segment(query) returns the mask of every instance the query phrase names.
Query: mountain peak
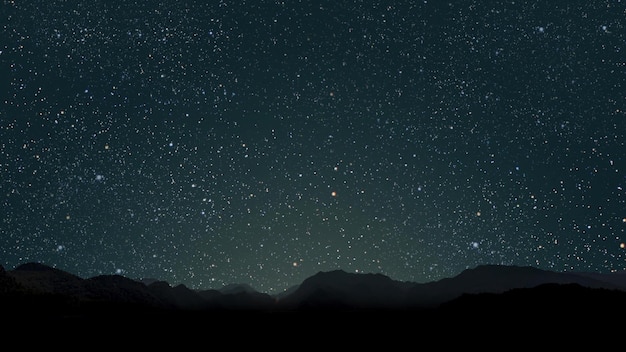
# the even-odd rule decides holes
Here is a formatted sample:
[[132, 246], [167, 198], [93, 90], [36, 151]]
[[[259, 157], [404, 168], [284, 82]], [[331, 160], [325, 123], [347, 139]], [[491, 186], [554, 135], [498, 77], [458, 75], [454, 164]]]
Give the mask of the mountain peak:
[[248, 284], [242, 283], [238, 284], [230, 284], [225, 286], [218, 290], [220, 293], [225, 294], [248, 293], [255, 293], [258, 291]]
[[59, 270], [52, 267], [41, 263], [35, 262], [28, 262], [30, 263], [25, 263], [18, 266], [13, 270], [18, 271], [39, 271], [41, 272], [46, 271], [54, 271]]
[[544, 272], [546, 271], [535, 267], [527, 266], [508, 265], [498, 264], [482, 264], [472, 268], [467, 269], [464, 271], [484, 272], [488, 272], [517, 271], [540, 272]]
[[324, 271], [320, 271], [308, 279], [315, 279], [313, 280], [322, 279], [327, 280], [338, 279], [342, 279], [361, 280], [367, 278], [378, 278], [384, 280], [388, 280], [393, 281], [392, 279], [385, 275], [381, 273], [366, 273], [348, 272], [341, 269], [335, 269], [337, 270]]
[[288, 308], [309, 309], [379, 309], [397, 308], [411, 285], [398, 281], [393, 280], [387, 276], [379, 273], [351, 273], [341, 270], [331, 270], [333, 271], [320, 272], [306, 279], [289, 295], [280, 298], [281, 306]]

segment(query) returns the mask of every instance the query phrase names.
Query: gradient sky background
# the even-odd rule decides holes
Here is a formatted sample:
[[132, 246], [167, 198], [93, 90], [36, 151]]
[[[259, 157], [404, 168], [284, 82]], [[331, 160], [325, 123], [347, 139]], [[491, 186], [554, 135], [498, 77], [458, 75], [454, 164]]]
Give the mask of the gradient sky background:
[[278, 292], [320, 271], [343, 269], [350, 272], [382, 273], [398, 280], [424, 282], [454, 276], [464, 269], [487, 263], [526, 265], [558, 271], [620, 271], [626, 269], [626, 5], [623, 1], [288, 1], [3, 1], [1, 6], [0, 65], [0, 264], [8, 269], [34, 260], [86, 277], [104, 274], [157, 278], [195, 288], [217, 288], [229, 283], [246, 283], [263, 292]]

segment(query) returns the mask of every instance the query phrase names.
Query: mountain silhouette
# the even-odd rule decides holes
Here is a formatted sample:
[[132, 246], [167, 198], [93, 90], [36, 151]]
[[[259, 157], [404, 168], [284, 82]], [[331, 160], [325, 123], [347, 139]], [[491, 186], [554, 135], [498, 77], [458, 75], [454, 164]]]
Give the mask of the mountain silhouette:
[[230, 284], [225, 286], [218, 290], [220, 292], [224, 294], [228, 294], [245, 293], [251, 293], [258, 292], [248, 284]]
[[624, 303], [624, 291], [601, 288], [586, 287], [577, 283], [560, 284], [556, 283], [546, 283], [532, 287], [518, 288], [506, 291], [500, 294], [494, 293], [484, 293], [464, 294], [454, 299], [441, 304], [438, 310], [442, 313], [452, 313], [456, 316], [471, 316], [475, 314], [488, 314], [491, 318], [506, 319], [508, 315], [518, 318], [541, 316], [543, 312], [549, 311], [553, 317], [557, 315], [562, 317], [573, 318], [584, 316], [588, 319], [606, 315]]
[[559, 284], [570, 284], [575, 283], [585, 287], [615, 289], [626, 289], [626, 286], [619, 285], [607, 275], [590, 276], [573, 273], [562, 273], [544, 270], [532, 267], [493, 265], [481, 265], [474, 268], [465, 270], [455, 277], [447, 278], [437, 281], [415, 285], [408, 292], [406, 305], [415, 308], [432, 308], [468, 293], [502, 293], [513, 289], [526, 288], [532, 288], [544, 284], [552, 283]]
[[61, 270], [38, 263], [27, 263], [18, 266], [13, 270], [8, 272], [8, 275], [25, 288], [33, 292], [44, 294], [56, 294], [72, 296], [87, 296], [88, 292], [84, 280], [77, 276]]
[[147, 285], [147, 289], [161, 301], [167, 308], [185, 310], [190, 310], [203, 309], [208, 307], [207, 300], [202, 297], [199, 293], [181, 284], [173, 287], [165, 281], [154, 281]]
[[396, 281], [382, 274], [364, 274], [348, 273], [342, 270], [336, 270], [328, 272], [320, 272], [311, 277], [306, 279], [290, 294], [280, 299], [279, 304], [281, 309], [317, 310], [321, 309], [344, 310], [375, 310], [397, 308], [403, 308], [406, 292], [415, 284]]
[[398, 281], [381, 274], [350, 273], [340, 270], [319, 272], [279, 295], [272, 296], [255, 290], [247, 284], [226, 285], [221, 289], [196, 290], [181, 284], [174, 286], [165, 281], [151, 280], [147, 283], [117, 275], [102, 275], [84, 279], [65, 271], [38, 263], [27, 263], [8, 271], [0, 266], [0, 307], [7, 320], [39, 320], [60, 322], [107, 321], [159, 324], [163, 322], [199, 322], [204, 326], [211, 324], [258, 324], [263, 327], [271, 321], [281, 321], [287, 330], [298, 325], [291, 323], [298, 313], [322, 312], [328, 324], [334, 324], [338, 330], [347, 322], [341, 318], [328, 320], [332, 313], [352, 312], [366, 315], [350, 315], [352, 324], [362, 324], [373, 321], [374, 313], [400, 313], [435, 326], [445, 316], [447, 321], [463, 322], [471, 315], [502, 317], [527, 316], [531, 313], [565, 317], [573, 306], [580, 312], [593, 312], [597, 315], [614, 307], [626, 298], [625, 276], [620, 274], [578, 273], [561, 273], [528, 267], [493, 265], [484, 265], [468, 269], [453, 277], [426, 283]]

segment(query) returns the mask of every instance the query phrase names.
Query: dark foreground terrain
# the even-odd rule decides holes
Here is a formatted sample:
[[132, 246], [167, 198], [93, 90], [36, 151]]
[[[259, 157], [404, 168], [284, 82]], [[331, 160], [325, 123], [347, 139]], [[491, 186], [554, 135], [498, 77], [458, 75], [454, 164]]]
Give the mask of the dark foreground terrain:
[[257, 292], [248, 287], [234, 285], [225, 290], [192, 290], [181, 285], [173, 287], [164, 282], [155, 281], [148, 284], [119, 276], [107, 276], [83, 279], [66, 272], [40, 264], [29, 263], [10, 271], [0, 270], [0, 304], [3, 332], [13, 331], [34, 336], [69, 334], [73, 336], [126, 336], [153, 342], [168, 338], [201, 339], [231, 339], [234, 333], [239, 337], [233, 342], [249, 344], [253, 336], [264, 340], [288, 336], [315, 343], [332, 339], [351, 340], [358, 336], [359, 344], [426, 339], [441, 336], [441, 344], [459, 343], [468, 338], [479, 339], [508, 336], [525, 341], [540, 336], [564, 336], [569, 343], [581, 339], [579, 343], [619, 341], [625, 327], [623, 311], [626, 300], [626, 292], [622, 287], [623, 275], [565, 274], [523, 267], [486, 266], [468, 270], [455, 277], [425, 284], [395, 281], [380, 274], [351, 274], [340, 271], [320, 273], [311, 277], [285, 295], [273, 296]]

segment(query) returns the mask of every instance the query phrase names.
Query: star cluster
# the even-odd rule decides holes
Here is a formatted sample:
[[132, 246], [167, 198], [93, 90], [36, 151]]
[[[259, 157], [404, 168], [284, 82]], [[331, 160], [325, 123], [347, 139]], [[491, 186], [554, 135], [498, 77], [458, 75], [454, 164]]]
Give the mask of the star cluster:
[[620, 0], [551, 2], [545, 1], [403, 1], [390, 4], [362, 1], [56, 1], [3, 1], [0, 43], [0, 211], [0, 264], [9, 268], [28, 261], [39, 261], [87, 277], [102, 274], [157, 278], [195, 288], [214, 288], [231, 283], [248, 283], [260, 291], [278, 292], [321, 270], [383, 273], [395, 279], [423, 282], [452, 276], [469, 267], [487, 263], [527, 265], [559, 271], [620, 271], [626, 269], [626, 86], [626, 5]]

